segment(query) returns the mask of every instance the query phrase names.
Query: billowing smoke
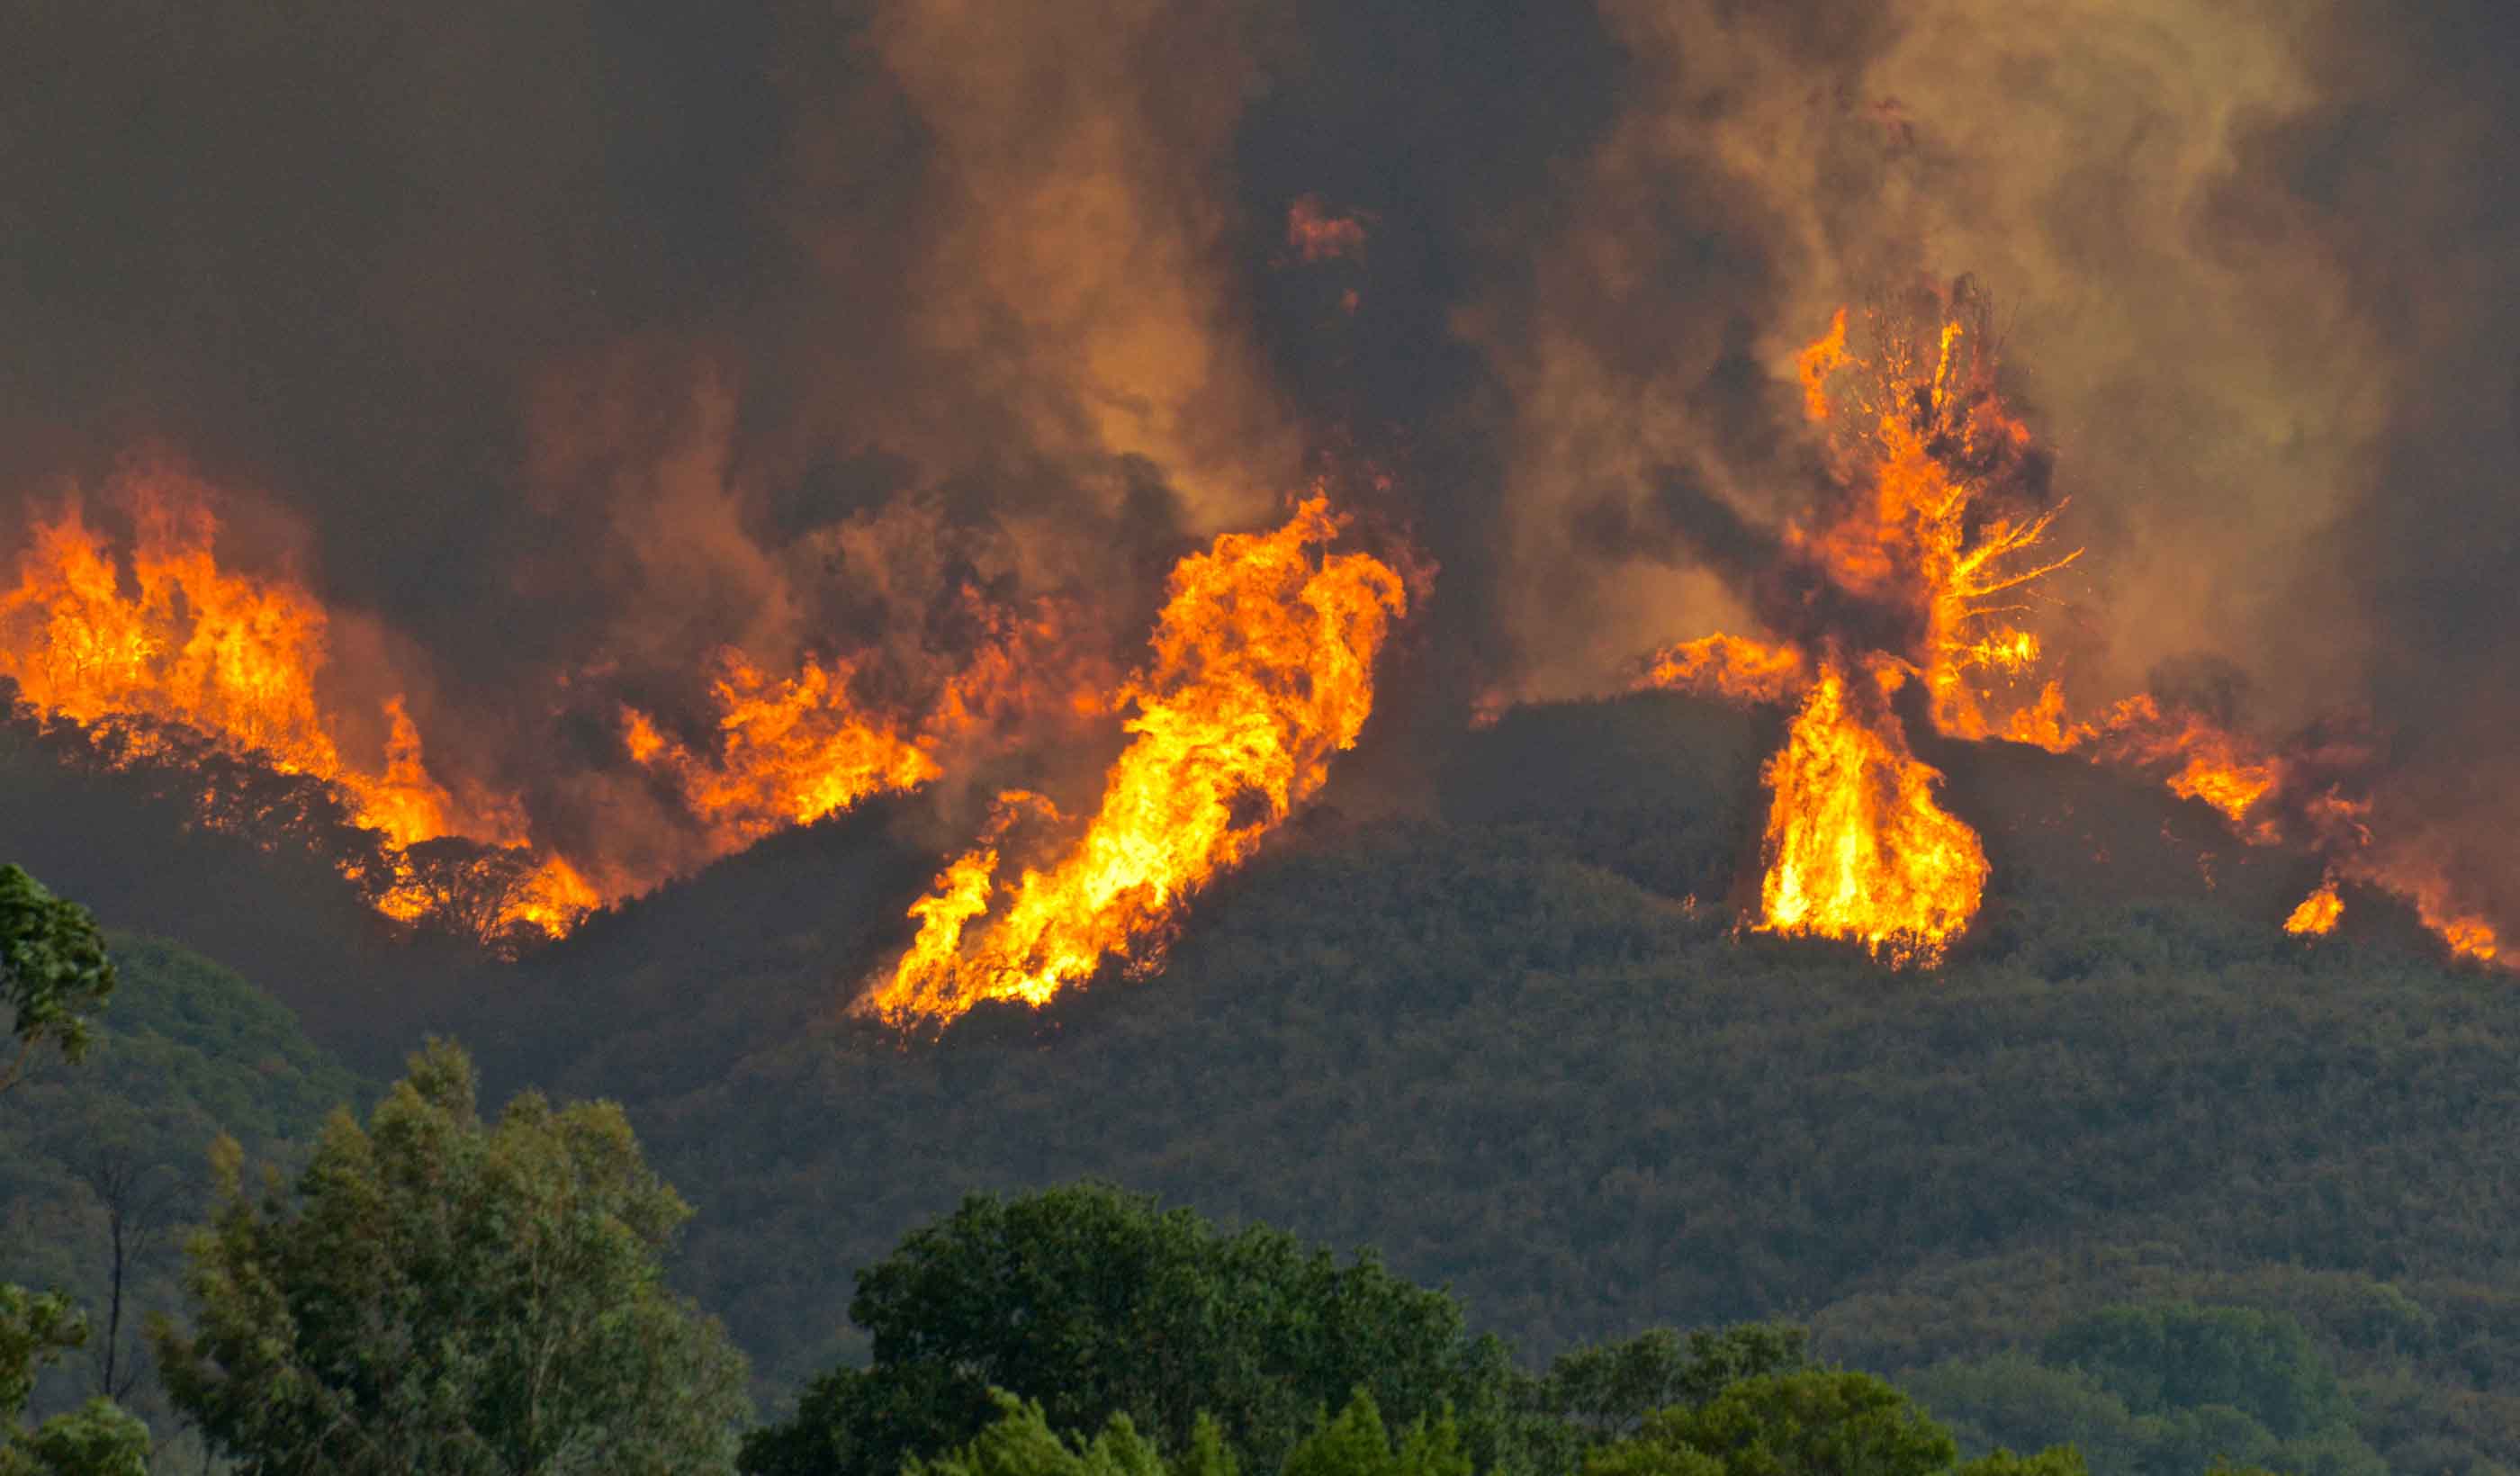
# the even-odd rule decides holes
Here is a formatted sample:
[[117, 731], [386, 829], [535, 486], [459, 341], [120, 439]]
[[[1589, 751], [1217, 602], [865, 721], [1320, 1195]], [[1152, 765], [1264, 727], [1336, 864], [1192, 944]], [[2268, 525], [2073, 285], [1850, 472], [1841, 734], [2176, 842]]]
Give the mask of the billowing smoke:
[[[2042, 625], [2070, 691], [2093, 701], [2209, 669], [2227, 716], [2274, 739], [2344, 709], [2368, 709], [2387, 752], [2372, 824], [2472, 905], [2520, 909], [2520, 695], [2513, 184], [2494, 171], [2515, 122], [2512, 23], [2488, 5], [2105, 0], [1511, 5], [1491, 0], [1019, 6], [958, 0], [763, 0], [690, 10], [614, 0], [295, 5], [108, 0], [18, 7], [0, 24], [0, 495], [13, 538], [71, 484], [99, 494], [137, 453], [221, 488], [225, 556], [303, 582], [336, 613], [332, 681], [382, 750], [381, 695], [405, 691], [434, 772], [521, 799], [539, 838], [643, 875], [697, 864], [715, 843], [668, 774], [633, 754], [624, 710], [705, 758], [727, 651], [777, 683], [845, 662], [872, 697], [923, 711], [1018, 627], [1071, 671], [1133, 659], [1174, 559], [1222, 531], [1262, 527], [1326, 468], [1445, 570], [1389, 701], [1400, 725], [1452, 725], [1474, 697], [1599, 693], [1674, 637], [1758, 625], [1757, 586], [1784, 523], [1828, 494], [1789, 364], [1836, 309], [1968, 273], [1992, 300], [2012, 402], [2058, 450], [2059, 540], [2088, 548]], [[1048, 721], [1003, 693], [977, 730]]]
[[2513, 119], [2510, 22], [2480, 6], [2450, 6], [2411, 23], [2386, 7], [2092, 3], [1748, 7], [1604, 3], [1631, 67], [1618, 116], [1582, 161], [1559, 227], [1530, 243], [1531, 275], [1490, 289], [1466, 321], [1510, 390], [1508, 606], [1527, 693], [1598, 691], [1618, 663], [1675, 635], [1753, 624], [1765, 537], [1822, 494], [1791, 413], [1790, 355], [1841, 306], [1967, 272], [1994, 297], [2010, 398], [2059, 449], [2056, 491], [2072, 502], [2056, 536], [2090, 550], [2043, 626], [2071, 690], [2092, 700], [2211, 668], [2223, 713], [2275, 739], [2367, 707], [2390, 744], [2371, 827], [2411, 871], [2433, 866], [2466, 906], [2520, 907], [2520, 846], [2512, 843], [2512, 702], [2514, 299], [2493, 280], [2512, 258], [2515, 188], [2483, 163]]

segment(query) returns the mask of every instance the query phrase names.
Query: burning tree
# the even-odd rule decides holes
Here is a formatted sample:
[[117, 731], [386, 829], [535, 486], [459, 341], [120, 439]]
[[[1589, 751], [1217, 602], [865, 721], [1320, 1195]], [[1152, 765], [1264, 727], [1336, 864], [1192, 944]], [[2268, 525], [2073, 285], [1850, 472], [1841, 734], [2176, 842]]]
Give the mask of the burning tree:
[[1992, 682], [2013, 683], [2039, 660], [2039, 640], [2018, 624], [2034, 583], [2075, 559], [2040, 554], [2051, 521], [2046, 460], [1995, 396], [1986, 306], [1964, 283], [1921, 311], [1873, 315], [1868, 354], [1851, 353], [1844, 311], [1799, 360], [1807, 413], [1824, 431], [1835, 479], [1822, 505], [1783, 527], [1759, 611], [1783, 637], [1773, 643], [1719, 633], [1654, 655], [1640, 683], [1749, 701], [1797, 703], [1785, 747], [1763, 772], [1774, 797], [1765, 836], [1760, 929], [1855, 941], [1893, 963], [1935, 963], [1979, 909], [1989, 867], [1975, 831], [1938, 803], [1940, 773], [1913, 755], [1907, 727], [1916, 714], [1953, 737], [1988, 737]]
[[1913, 756], [1908, 734], [1919, 722], [1946, 739], [2016, 741], [2156, 774], [2177, 794], [2210, 805], [2251, 845], [2302, 838], [2328, 860], [2327, 879], [2284, 922], [2299, 937], [2332, 932], [2345, 913], [2340, 880], [2399, 892], [2457, 958], [2495, 961], [2499, 941], [2487, 919], [2457, 907], [2439, 864], [2374, 838], [2367, 790], [2381, 754], [2358, 724], [2326, 724], [2281, 751], [2235, 731], [2203, 703], [2137, 694], [2088, 722], [2070, 716], [2060, 683], [2033, 684], [2043, 646], [2025, 625], [2041, 582], [2080, 556], [2043, 552], [2061, 503], [2050, 494], [2048, 459], [1997, 396], [1987, 305], [1965, 281], [1865, 318], [1867, 342], [1853, 349], [1845, 311], [1798, 359], [1805, 410], [1822, 433], [1833, 478], [1817, 507], [1782, 527], [1754, 594], [1757, 613], [1778, 636], [1770, 642], [1718, 633], [1652, 655], [1637, 684], [1797, 708], [1784, 748], [1763, 772], [1773, 798], [1764, 843], [1759, 930], [1852, 940], [1895, 964], [1936, 963], [1977, 912], [1990, 870], [1975, 832], [1937, 802], [1940, 773]]

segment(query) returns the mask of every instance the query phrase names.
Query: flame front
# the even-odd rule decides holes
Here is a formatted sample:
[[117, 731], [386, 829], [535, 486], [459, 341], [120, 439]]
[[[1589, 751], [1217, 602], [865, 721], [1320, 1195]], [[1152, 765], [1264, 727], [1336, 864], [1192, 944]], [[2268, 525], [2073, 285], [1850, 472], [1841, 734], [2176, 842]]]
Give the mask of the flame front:
[[[1409, 585], [1395, 568], [1366, 554], [1327, 552], [1344, 525], [1316, 495], [1274, 533], [1226, 536], [1174, 569], [1148, 667], [1121, 692], [1132, 739], [1108, 773], [1100, 809], [1055, 863], [1020, 873], [993, 917], [1002, 846], [985, 844], [954, 861], [911, 912], [921, 924], [915, 943], [862, 1006], [889, 1023], [952, 1020], [983, 1000], [1019, 1000], [1038, 1006], [1117, 957], [1142, 971], [1158, 962], [1185, 898], [1251, 855], [1262, 839], [1326, 783], [1332, 754], [1352, 746], [1373, 705], [1372, 665], [1393, 622], [1407, 611]], [[992, 839], [1004, 832], [1021, 804], [1046, 807], [1030, 795], [1004, 795]]]
[[713, 851], [729, 854], [786, 827], [807, 825], [852, 807], [875, 793], [915, 788], [943, 772], [928, 748], [902, 734], [895, 724], [851, 700], [852, 666], [843, 660], [828, 666], [807, 660], [796, 677], [775, 681], [739, 652], [727, 651], [711, 689], [721, 714], [719, 751], [704, 757], [662, 736], [646, 714], [630, 709], [624, 715], [626, 738], [634, 760], [670, 772], [678, 782], [685, 804], [710, 830]]
[[2342, 918], [2344, 907], [2336, 879], [2330, 875], [2291, 913], [2284, 924], [2285, 932], [2298, 936], [2321, 936], [2332, 932]]
[[[2013, 493], [2029, 432], [2002, 410], [1991, 389], [1992, 368], [1958, 316], [1934, 325], [1928, 351], [1893, 328], [1869, 359], [1852, 354], [1845, 312], [1796, 360], [1808, 415], [1828, 427], [1844, 495], [1817, 525], [1787, 524], [1780, 543], [1798, 578], [1786, 618], [1802, 622], [1813, 608], [1845, 612], [1777, 645], [1721, 633], [1673, 647], [1650, 658], [1638, 683], [1766, 704], [1799, 703], [1784, 748], [1763, 771], [1773, 797], [1766, 833], [1759, 931], [1852, 940], [1894, 965], [1937, 963], [1977, 912], [1990, 870], [1977, 834], [1936, 801], [1940, 774], [1914, 757], [1891, 695], [1912, 678], [1922, 680], [1925, 712], [1944, 735], [1980, 739], [1991, 735], [1989, 682], [2014, 682], [2039, 661], [2038, 638], [2015, 624], [2030, 586], [2079, 557], [2037, 558], [2055, 513]], [[2036, 725], [2039, 708], [2025, 708], [2010, 726]], [[2061, 693], [2053, 693], [2053, 723], [2062, 729]]]
[[[521, 811], [504, 796], [458, 796], [430, 776], [419, 734], [399, 693], [383, 703], [387, 731], [381, 767], [350, 762], [317, 695], [316, 678], [327, 658], [328, 617], [320, 603], [297, 585], [221, 570], [212, 552], [219, 527], [202, 489], [170, 472], [129, 476], [119, 489], [132, 505], [139, 535], [129, 558], [132, 590], [126, 594], [117, 553], [73, 504], [37, 525], [20, 561], [18, 585], [0, 596], [0, 673], [16, 683], [19, 702], [42, 719], [71, 723], [94, 735], [105, 719], [135, 719], [189, 728], [235, 756], [332, 784], [352, 821], [383, 837], [390, 876], [361, 876], [381, 911], [407, 922], [431, 911], [433, 891], [410, 861], [411, 848], [450, 836], [518, 852], [528, 844]], [[524, 923], [558, 935], [595, 903], [595, 894], [564, 861], [540, 856], [513, 873], [493, 928]], [[117, 752], [124, 762], [158, 756], [163, 741], [135, 730]]]
[[1894, 965], [1936, 962], [1976, 912], [1990, 867], [1974, 830], [1940, 807], [1932, 791], [1943, 776], [1909, 753], [1898, 722], [1886, 714], [1857, 715], [1847, 677], [1833, 665], [1825, 668], [1793, 721], [1784, 748], [1763, 772], [1774, 796], [1766, 838], [1767, 869], [1762, 888], [1763, 931], [1856, 940]]

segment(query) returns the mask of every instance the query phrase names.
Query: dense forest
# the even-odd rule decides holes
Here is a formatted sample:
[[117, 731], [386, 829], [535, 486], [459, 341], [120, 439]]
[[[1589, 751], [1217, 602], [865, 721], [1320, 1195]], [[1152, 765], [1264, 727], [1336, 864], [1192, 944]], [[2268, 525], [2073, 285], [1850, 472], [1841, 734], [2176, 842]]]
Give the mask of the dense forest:
[[[2070, 1443], [2094, 1472], [2198, 1471], [2217, 1456], [2285, 1471], [2520, 1470], [2520, 1294], [2513, 1277], [2520, 1002], [2501, 976], [2441, 962], [2409, 920], [2358, 897], [2352, 936], [2307, 947], [2273, 925], [2304, 886], [2302, 858], [2232, 844], [2210, 813], [2069, 759], [1987, 749], [1951, 763], [1954, 802], [1982, 820], [2002, 882], [1970, 940], [1939, 973], [1892, 973], [1843, 950], [1734, 934], [1732, 897], [1773, 731], [1755, 716], [1655, 697], [1525, 710], [1453, 743], [1405, 815], [1333, 789], [1266, 858], [1204, 895], [1158, 977], [1109, 979], [1042, 1010], [987, 1006], [937, 1038], [900, 1038], [841, 1013], [848, 991], [905, 933], [901, 908], [926, 879], [913, 802], [779, 837], [513, 964], [385, 937], [354, 908], [327, 914], [312, 861], [198, 829], [146, 774], [71, 774], [16, 732], [5, 827], [14, 858], [112, 924], [177, 936], [254, 981], [137, 933], [111, 937], [122, 980], [85, 1060], [48, 1066], [0, 1100], [10, 1235], [0, 1281], [61, 1290], [92, 1319], [89, 1345], [43, 1375], [38, 1412], [110, 1389], [191, 1451], [138, 1330], [152, 1313], [188, 1318], [180, 1234], [219, 1200], [204, 1153], [222, 1132], [292, 1185], [336, 1104], [367, 1114], [425, 1032], [462, 1039], [479, 1063], [483, 1119], [519, 1092], [619, 1102], [648, 1161], [698, 1212], [652, 1236], [671, 1286], [748, 1353], [760, 1416], [844, 1463], [752, 1468], [857, 1470], [915, 1455], [939, 1472], [1197, 1462], [1202, 1412], [1245, 1470], [1332, 1464], [1303, 1443], [1368, 1423], [1409, 1470], [1727, 1465], [1714, 1409], [1731, 1384], [1662, 1384], [1631, 1417], [1536, 1425], [1553, 1368], [1687, 1363], [1688, 1340], [1649, 1330], [1789, 1322], [1810, 1337], [1741, 1399], [1931, 1420], [1914, 1471]], [[884, 1274], [1080, 1179], [1128, 1191], [1074, 1190], [1141, 1231], [1164, 1220], [1133, 1192], [1208, 1217], [1175, 1233], [1203, 1306], [1256, 1296], [1233, 1275], [1349, 1276], [1440, 1299], [1450, 1373], [1351, 1409], [1357, 1367], [1337, 1364], [1263, 1423], [1230, 1382], [1181, 1382], [1162, 1410], [1090, 1394], [1099, 1364], [1008, 1366], [946, 1393], [897, 1365], [939, 1333], [885, 1310]], [[149, 1209], [129, 1253], [119, 1341], [110, 1341], [112, 1192]], [[79, 846], [73, 812], [116, 827], [114, 847]], [[927, 1309], [976, 1338], [988, 1316]], [[892, 1443], [863, 1466], [863, 1419]]]

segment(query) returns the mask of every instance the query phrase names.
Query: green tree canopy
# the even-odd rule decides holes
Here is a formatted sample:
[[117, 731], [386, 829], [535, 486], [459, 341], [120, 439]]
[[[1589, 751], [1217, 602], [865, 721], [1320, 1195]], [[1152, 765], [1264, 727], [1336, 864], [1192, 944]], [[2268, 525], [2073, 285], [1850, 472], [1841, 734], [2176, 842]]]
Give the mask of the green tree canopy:
[[92, 915], [77, 903], [54, 896], [22, 868], [0, 865], [0, 988], [12, 1012], [11, 1032], [18, 1046], [11, 1059], [0, 1067], [0, 1092], [19, 1081], [40, 1048], [51, 1044], [68, 1060], [77, 1060], [92, 1039], [92, 1013], [101, 1007], [114, 989], [115, 973]]
[[30, 1430], [19, 1421], [41, 1366], [85, 1343], [88, 1330], [80, 1314], [60, 1294], [31, 1294], [15, 1285], [0, 1284], [0, 1476], [146, 1476], [152, 1445], [147, 1426], [109, 1400], [97, 1397], [76, 1409], [56, 1415]]
[[1348, 1264], [1265, 1227], [1225, 1234], [1192, 1212], [1089, 1184], [1010, 1199], [973, 1195], [953, 1215], [912, 1233], [890, 1257], [860, 1273], [850, 1316], [873, 1336], [873, 1366], [831, 1372], [807, 1389], [794, 1419], [748, 1439], [742, 1468], [758, 1476], [889, 1476], [906, 1456], [937, 1454], [972, 1439], [993, 1415], [992, 1388], [1039, 1402], [1053, 1429], [1089, 1432], [1123, 1414], [1166, 1450], [1186, 1449], [1203, 1413], [1252, 1469], [1274, 1469], [1320, 1411], [1343, 1406], [1361, 1388], [1397, 1418], [1416, 1421], [1449, 1404], [1459, 1413], [1464, 1444], [1488, 1467], [1511, 1441], [1513, 1372], [1494, 1339], [1468, 1337], [1452, 1297], [1394, 1277], [1369, 1255]]
[[1788, 1323], [1747, 1323], [1726, 1328], [1684, 1333], [1669, 1327], [1655, 1327], [1621, 1341], [1586, 1346], [1557, 1357], [1538, 1386], [1537, 1405], [1548, 1418], [1571, 1427], [1591, 1444], [1634, 1436], [1649, 1416], [1672, 1406], [1702, 1406], [1733, 1382], [1763, 1375], [1797, 1372], [1809, 1366], [1809, 1330]]
[[1731, 1384], [1701, 1406], [1675, 1408], [1649, 1418], [1634, 1444], [1674, 1454], [1692, 1453], [1714, 1463], [1640, 1467], [1615, 1445], [1587, 1464], [1588, 1476], [1606, 1476], [1643, 1469], [1719, 1472], [1728, 1476], [1933, 1476], [1955, 1464], [1958, 1450], [1950, 1434], [1912, 1406], [1904, 1394], [1873, 1376], [1852, 1371], [1811, 1369], [1760, 1375]]
[[1001, 1414], [966, 1447], [925, 1461], [914, 1459], [905, 1465], [904, 1476], [1237, 1476], [1238, 1466], [1212, 1420], [1198, 1422], [1191, 1446], [1178, 1460], [1167, 1461], [1124, 1414], [1116, 1414], [1091, 1439], [1064, 1439], [1051, 1428], [1040, 1405], [999, 1392], [993, 1397]]
[[2002, 1449], [1965, 1464], [1956, 1464], [1958, 1448], [1951, 1434], [1895, 1388], [1871, 1375], [1837, 1369], [1804, 1367], [1788, 1372], [1759, 1372], [1728, 1382], [1695, 1406], [1677, 1406], [1649, 1417], [1635, 1437], [1596, 1449], [1584, 1461], [1584, 1476], [2084, 1476], [2084, 1462], [2069, 1447], [2027, 1457]]
[[[913, 1459], [905, 1467], [905, 1476], [1237, 1476], [1241, 1467], [1214, 1419], [1203, 1414], [1194, 1421], [1189, 1444], [1170, 1459], [1123, 1413], [1115, 1413], [1093, 1438], [1061, 1437], [1051, 1425], [1040, 1403], [991, 1391], [998, 1417], [965, 1447], [929, 1460]], [[1470, 1476], [1471, 1464], [1449, 1414], [1415, 1422], [1394, 1441], [1371, 1394], [1359, 1389], [1336, 1418], [1323, 1420], [1286, 1454], [1281, 1476]]]
[[[0, 1476], [145, 1476], [153, 1442], [144, 1423], [102, 1396], [28, 1430], [21, 1422], [39, 1371], [88, 1340], [87, 1321], [68, 1299], [54, 1291], [35, 1295], [15, 1284], [0, 1283]], [[0, 1074], [0, 1092], [17, 1084], [37, 1048], [49, 1042], [73, 1061], [83, 1053], [91, 1038], [90, 1012], [101, 1006], [115, 985], [114, 971], [93, 918], [85, 908], [48, 892], [21, 868], [0, 866], [0, 986], [10, 1006], [17, 1049]]]
[[2161, 1414], [2220, 1406], [2245, 1412], [2278, 1439], [2294, 1439], [2351, 1426], [2352, 1408], [2331, 1368], [2295, 1319], [2249, 1309], [2176, 1303], [2115, 1306], [2066, 1324], [2048, 1339], [2041, 1358], [2051, 1365], [2080, 1367], [2140, 1414]]
[[158, 1321], [152, 1332], [171, 1400], [222, 1450], [257, 1472], [419, 1473], [687, 1473], [728, 1469], [746, 1406], [743, 1363], [717, 1325], [664, 1288], [660, 1259], [689, 1209], [647, 1166], [620, 1109], [604, 1101], [556, 1108], [536, 1094], [518, 1096], [490, 1126], [476, 1116], [473, 1067], [458, 1047], [432, 1041], [362, 1127], [344, 1110], [329, 1122], [292, 1192], [268, 1172], [258, 1196], [246, 1192], [234, 1143], [217, 1154], [220, 1206], [188, 1249], [195, 1331]]

